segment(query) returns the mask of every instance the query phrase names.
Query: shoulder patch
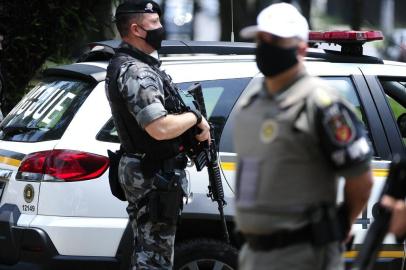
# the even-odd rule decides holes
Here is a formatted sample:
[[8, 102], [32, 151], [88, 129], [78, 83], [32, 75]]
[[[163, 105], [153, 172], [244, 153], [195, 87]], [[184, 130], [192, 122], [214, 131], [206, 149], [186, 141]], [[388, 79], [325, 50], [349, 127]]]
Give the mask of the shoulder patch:
[[137, 73], [137, 77], [142, 79], [148, 77], [155, 79], [159, 79], [158, 78], [155, 72], [149, 68], [141, 68], [139, 69], [138, 69]]
[[137, 74], [137, 78], [139, 79], [140, 86], [144, 88], [148, 88], [152, 87], [158, 89], [159, 89], [159, 79], [154, 72], [148, 69], [144, 68], [142, 70], [141, 68]]
[[323, 121], [323, 125], [331, 139], [331, 141], [338, 145], [346, 145], [353, 141], [356, 134], [356, 130], [354, 126], [353, 122], [350, 116], [350, 112], [343, 106], [337, 103], [333, 104], [333, 105], [323, 109], [324, 118]]

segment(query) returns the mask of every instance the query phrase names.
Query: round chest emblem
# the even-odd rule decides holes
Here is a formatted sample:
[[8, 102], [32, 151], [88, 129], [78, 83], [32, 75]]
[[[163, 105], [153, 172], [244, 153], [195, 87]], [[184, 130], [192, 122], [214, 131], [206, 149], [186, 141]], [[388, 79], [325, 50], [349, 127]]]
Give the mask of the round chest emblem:
[[27, 184], [24, 188], [24, 199], [27, 203], [31, 203], [33, 201], [34, 197], [34, 189], [32, 185], [31, 184]]
[[276, 136], [278, 131], [278, 127], [275, 121], [271, 120], [265, 120], [267, 121], [263, 122], [261, 127], [260, 134], [260, 138], [263, 143], [267, 143], [267, 144], [271, 142], [275, 139]]

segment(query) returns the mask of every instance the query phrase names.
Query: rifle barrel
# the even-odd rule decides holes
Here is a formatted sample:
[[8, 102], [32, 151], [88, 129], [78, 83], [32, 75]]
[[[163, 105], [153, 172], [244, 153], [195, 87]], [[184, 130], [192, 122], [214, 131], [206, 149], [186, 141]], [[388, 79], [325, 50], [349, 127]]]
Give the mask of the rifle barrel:
[[224, 206], [222, 201], [217, 201], [218, 203], [218, 209], [220, 214], [220, 218], [222, 222], [222, 225], [225, 239], [226, 243], [230, 243], [229, 235], [227, 226], [224, 214], [223, 208]]

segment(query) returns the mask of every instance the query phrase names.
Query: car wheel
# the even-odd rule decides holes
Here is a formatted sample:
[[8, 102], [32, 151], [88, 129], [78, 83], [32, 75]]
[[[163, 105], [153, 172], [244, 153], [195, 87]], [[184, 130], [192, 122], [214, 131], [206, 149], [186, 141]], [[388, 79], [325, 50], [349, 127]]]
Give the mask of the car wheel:
[[217, 240], [207, 239], [199, 239], [195, 240], [190, 240], [186, 242], [175, 245], [175, 255], [174, 270], [233, 270], [237, 269], [238, 254], [236, 248], [229, 244]]

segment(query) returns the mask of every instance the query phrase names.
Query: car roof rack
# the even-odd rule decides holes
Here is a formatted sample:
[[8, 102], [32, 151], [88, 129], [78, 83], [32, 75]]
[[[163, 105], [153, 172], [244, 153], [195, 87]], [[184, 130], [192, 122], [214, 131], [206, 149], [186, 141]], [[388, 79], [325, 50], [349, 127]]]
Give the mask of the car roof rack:
[[[162, 43], [162, 47], [158, 51], [160, 55], [179, 54], [205, 54], [228, 55], [251, 55], [255, 53], [256, 46], [254, 43], [238, 42], [224, 42], [202, 41], [190, 41], [168, 40], [164, 40]], [[108, 60], [114, 54], [114, 50], [118, 48], [121, 42], [120, 40], [107, 40], [109, 41], [94, 42], [89, 44], [90, 51], [82, 55], [76, 62]]]
[[[162, 47], [159, 51], [159, 55], [182, 54], [205, 54], [228, 55], [255, 55], [256, 43], [236, 42], [199, 41], [191, 41], [163, 40]], [[362, 46], [366, 41], [362, 40], [349, 42], [336, 39], [328, 39], [328, 32], [311, 32], [309, 36], [309, 44], [320, 43], [332, 43], [343, 44], [343, 42], [352, 48], [353, 46], [357, 47], [358, 54], [322, 49], [309, 49], [307, 57], [338, 63], [374, 63], [383, 64], [382, 59], [375, 57], [359, 54], [359, 45], [362, 52]], [[101, 61], [108, 61], [114, 54], [114, 50], [118, 48], [121, 42], [120, 40], [107, 40], [109, 41], [94, 42], [89, 44], [89, 51], [83, 54], [77, 61], [78, 63], [82, 62]], [[319, 35], [312, 38], [312, 33], [316, 33]], [[318, 39], [313, 39], [318, 36]], [[321, 35], [326, 35], [327, 37]]]

